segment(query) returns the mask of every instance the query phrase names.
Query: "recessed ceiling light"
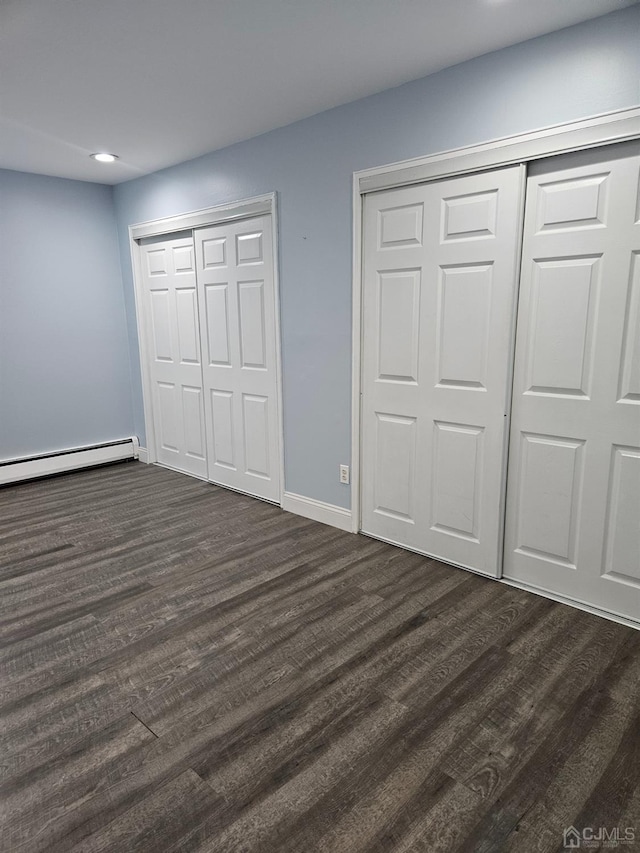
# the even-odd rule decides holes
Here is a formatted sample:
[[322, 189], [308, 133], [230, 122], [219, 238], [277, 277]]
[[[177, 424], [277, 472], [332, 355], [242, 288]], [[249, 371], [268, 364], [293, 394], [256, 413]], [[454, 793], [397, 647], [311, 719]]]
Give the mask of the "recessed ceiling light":
[[118, 159], [118, 156], [110, 153], [94, 153], [90, 155], [90, 157], [100, 162], [107, 163], [113, 162]]

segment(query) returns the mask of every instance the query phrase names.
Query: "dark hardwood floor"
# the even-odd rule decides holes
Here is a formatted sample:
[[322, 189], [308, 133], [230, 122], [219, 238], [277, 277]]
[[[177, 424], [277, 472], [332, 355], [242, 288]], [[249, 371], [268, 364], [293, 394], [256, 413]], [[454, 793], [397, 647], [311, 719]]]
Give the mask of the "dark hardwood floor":
[[564, 827], [633, 827], [638, 841], [619, 850], [640, 850], [640, 632], [374, 541], [312, 522], [263, 503], [157, 467], [131, 463], [0, 489], [2, 793], [1, 850], [74, 852], [309, 851], [483, 851], [562, 851]]

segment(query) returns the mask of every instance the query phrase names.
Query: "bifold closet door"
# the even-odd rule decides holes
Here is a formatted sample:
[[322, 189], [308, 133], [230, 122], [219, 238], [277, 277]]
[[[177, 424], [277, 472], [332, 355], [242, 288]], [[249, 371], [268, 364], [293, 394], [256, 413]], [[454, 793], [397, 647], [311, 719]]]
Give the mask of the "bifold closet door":
[[362, 427], [361, 460], [362, 532], [493, 576], [500, 573], [507, 413], [517, 277], [517, 256], [522, 213], [523, 169], [519, 166], [366, 196], [364, 208], [363, 342], [361, 419]]
[[205, 404], [205, 413], [210, 481], [269, 500], [280, 502], [280, 465], [277, 388], [276, 308], [274, 286], [271, 216], [254, 218], [195, 230]]
[[207, 477], [207, 470], [197, 296], [193, 240], [192, 235], [173, 238], [151, 238], [141, 241], [148, 346], [147, 361], [152, 387], [152, 404], [158, 461], [172, 468], [202, 477]]
[[528, 180], [513, 397], [504, 567], [506, 577], [640, 621], [640, 143], [635, 142], [584, 153], [561, 156], [532, 165]]

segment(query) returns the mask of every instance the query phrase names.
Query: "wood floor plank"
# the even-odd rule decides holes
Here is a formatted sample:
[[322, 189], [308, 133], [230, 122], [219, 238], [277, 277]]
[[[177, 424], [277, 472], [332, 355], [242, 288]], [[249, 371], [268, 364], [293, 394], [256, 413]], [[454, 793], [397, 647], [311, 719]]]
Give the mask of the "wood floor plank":
[[[276, 657], [272, 662], [275, 666], [290, 670], [290, 676], [279, 679], [276, 685], [262, 691], [261, 698], [270, 704], [279, 702], [292, 691], [296, 692], [324, 677], [332, 677], [340, 667], [352, 667], [356, 661], [369, 658], [376, 651], [376, 647], [413, 630], [429, 618], [422, 608], [416, 618], [416, 603], [405, 592], [394, 600], [386, 599], [358, 612], [352, 609], [341, 618], [339, 602], [333, 610], [326, 608], [320, 624], [298, 628], [290, 626], [268, 638], [269, 648], [274, 650]], [[209, 682], [201, 686], [195, 685], [193, 704], [188, 708], [181, 707], [180, 696], [166, 697], [170, 705], [165, 709], [147, 709], [150, 714], [145, 720], [152, 726], [163, 726], [163, 732], [185, 733], [207, 728], [211, 723], [220, 721], [221, 707], [218, 690]], [[453, 593], [466, 580], [454, 577], [435, 585], [429, 596], [435, 596], [430, 611], [434, 617], [447, 606], [453, 611], [457, 598]], [[227, 710], [234, 708], [239, 704], [230, 691], [231, 703]], [[231, 669], [237, 669], [238, 661], [231, 661]], [[251, 706], [246, 696], [245, 701], [248, 710]], [[172, 704], [176, 712], [172, 719]]]
[[[481, 802], [477, 796], [442, 772], [435, 772], [425, 777], [421, 784], [403, 804], [396, 801], [396, 809], [372, 838], [367, 838], [365, 843], [359, 843], [353, 848], [368, 853], [384, 853], [389, 850], [431, 853], [444, 853], [455, 848], [465, 822], [472, 820], [481, 811]], [[340, 835], [331, 834], [322, 840], [320, 851], [338, 850], [346, 839]], [[349, 837], [353, 839], [361, 838], [362, 834], [358, 834], [358, 827], [365, 825], [363, 818], [367, 817], [358, 812], [350, 819], [354, 826]]]
[[343, 620], [351, 620], [361, 609], [368, 609], [375, 603], [362, 592], [344, 594], [338, 599], [325, 602], [317, 608], [318, 612], [309, 616], [304, 628], [294, 625], [286, 625], [274, 630], [260, 642], [244, 644], [241, 648], [232, 648], [227, 655], [220, 655], [196, 673], [190, 673], [179, 683], [172, 685], [148, 701], [134, 707], [135, 713], [158, 734], [165, 733], [179, 721], [183, 728], [204, 712], [208, 715], [217, 715], [224, 708], [243, 703], [256, 692], [263, 692], [271, 685], [282, 680], [297, 671], [297, 666], [290, 656], [307, 642], [316, 648], [323, 643], [323, 635], [328, 636], [326, 629], [334, 628]]
[[3, 731], [0, 741], [0, 753], [2, 757], [2, 770], [6, 777], [14, 775], [35, 762], [45, 764], [68, 744], [74, 743], [89, 733], [102, 728], [124, 714], [125, 708], [122, 692], [114, 689], [105, 679], [94, 676], [87, 678], [69, 681], [2, 709]]
[[198, 824], [210, 813], [216, 811], [218, 800], [210, 788], [192, 770], [188, 770], [155, 790], [150, 795], [87, 839], [68, 849], [70, 853], [110, 853], [121, 850], [130, 853], [153, 850], [163, 850], [189, 833], [194, 824]]
[[[488, 681], [495, 677], [506, 661], [503, 653], [492, 647], [466, 671], [455, 679], [425, 707], [419, 709], [411, 708], [388, 735], [386, 742], [375, 748], [375, 758], [371, 758], [373, 742], [367, 737], [366, 761], [353, 762], [339, 785], [335, 785], [288, 825], [278, 827], [278, 833], [271, 840], [274, 848], [291, 853], [305, 847], [309, 839], [321, 836], [376, 788], [380, 781], [397, 769], [398, 765], [416, 767], [415, 756], [422, 746], [432, 741], [433, 732], [437, 730]], [[372, 823], [363, 820], [353, 827], [351, 833], [341, 839], [344, 849], [358, 849], [361, 837], [372, 829]], [[398, 787], [404, 798], [412, 790], [405, 787]], [[424, 780], [424, 768], [420, 767], [417, 774]], [[378, 808], [386, 801], [381, 798], [377, 800]]]
[[[508, 838], [505, 848], [513, 853], [533, 853], [559, 847], [562, 840], [562, 830], [570, 825], [582, 828], [586, 826], [637, 826], [637, 823], [624, 823], [624, 816], [629, 810], [634, 792], [639, 792], [638, 783], [626, 784], [618, 778], [612, 785], [607, 771], [630, 772], [628, 761], [637, 750], [637, 715], [620, 703], [612, 703], [594, 724], [584, 741], [575, 749], [545, 791], [540, 793], [533, 805], [519, 822], [516, 830]], [[615, 816], [606, 815], [607, 807]], [[597, 789], [599, 798], [593, 798]], [[630, 773], [637, 772], [633, 766]]]
[[[407, 712], [404, 707], [388, 699], [371, 697], [366, 708], [352, 712], [348, 720], [349, 730], [335, 742], [329, 744], [313, 762], [303, 762], [302, 769], [293, 776], [287, 773], [285, 784], [280, 784], [267, 798], [260, 801], [251, 809], [241, 809], [241, 814], [224, 830], [201, 846], [202, 851], [225, 851], [270, 849], [285, 850], [290, 843], [295, 850], [305, 849], [307, 827], [299, 823], [303, 814], [310, 822], [327, 797], [345, 785], [355, 766], [365, 761], [373, 740], [382, 750], [395, 736], [398, 725]], [[333, 814], [329, 812], [326, 819], [331, 820]]]
[[[570, 755], [586, 737], [600, 714], [605, 712], [611, 700], [604, 694], [586, 691], [580, 693], [557, 721], [552, 732], [537, 747], [533, 753], [495, 799], [483, 817], [463, 841], [460, 850], [478, 853], [490, 853], [507, 845], [509, 837], [515, 831], [523, 817], [535, 802], [540, 791], [545, 789], [562, 767]], [[473, 780], [468, 786], [474, 788]]]
[[[482, 726], [470, 730], [469, 737], [462, 740], [457, 750], [448, 756], [443, 765], [447, 772], [485, 798], [490, 798], [515, 771], [538, 742], [552, 730], [558, 718], [577, 693], [584, 691], [587, 685], [582, 669], [586, 661], [593, 660], [595, 654], [603, 651], [597, 624], [592, 626], [592, 631], [577, 631], [572, 634], [563, 628], [549, 635], [539, 657], [532, 659], [522, 667], [517, 681], [505, 694], [497, 695], [491, 711], [482, 722]], [[598, 660], [599, 665], [606, 666], [607, 656], [603, 652]], [[613, 656], [616, 646], [612, 642], [609, 654]], [[596, 677], [598, 670], [595, 666], [589, 677]]]
[[4, 849], [15, 851], [33, 851], [46, 850], [77, 823], [77, 807], [89, 797], [95, 798], [106, 788], [115, 768], [122, 769], [123, 759], [155, 739], [154, 735], [130, 714], [82, 740], [81, 745], [66, 750], [54, 760], [33, 766], [31, 770], [1, 785], [3, 827], [2, 840]]
[[634, 827], [640, 851], [640, 632], [370, 539], [321, 525], [267, 504], [155, 466], [127, 463], [0, 489], [0, 670], [2, 853], [253, 851], [263, 853], [461, 853], [549, 853], [560, 849], [563, 828], [571, 824]]

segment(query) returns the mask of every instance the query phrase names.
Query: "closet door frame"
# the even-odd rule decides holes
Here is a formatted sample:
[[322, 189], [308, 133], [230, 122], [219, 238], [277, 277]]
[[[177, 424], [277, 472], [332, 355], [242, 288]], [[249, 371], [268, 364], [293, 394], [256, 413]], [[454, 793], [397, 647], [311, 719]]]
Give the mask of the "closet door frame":
[[284, 492], [284, 456], [280, 314], [279, 280], [277, 236], [278, 232], [277, 205], [277, 194], [273, 192], [267, 194], [178, 215], [140, 223], [129, 226], [129, 237], [133, 276], [145, 423], [147, 457], [141, 454], [142, 461], [158, 463], [157, 440], [153, 415], [151, 374], [148, 359], [150, 335], [149, 320], [145, 307], [142, 267], [142, 254], [139, 241], [147, 237], [159, 237], [177, 232], [192, 231], [197, 228], [239, 221], [265, 215], [271, 215], [275, 313], [276, 366], [277, 422], [279, 457], [279, 502], [281, 506]]
[[[505, 166], [520, 164], [525, 166], [528, 162], [560, 154], [589, 149], [640, 138], [640, 107], [609, 112], [575, 122], [551, 126], [531, 132], [493, 140], [485, 143], [360, 171], [353, 173], [352, 203], [353, 213], [352, 232], [352, 413], [351, 483], [352, 533], [361, 531], [361, 418], [363, 325], [362, 320], [363, 298], [363, 215], [364, 197], [367, 193], [440, 180], [445, 178], [492, 170]], [[504, 505], [506, 489], [506, 468], [505, 464], [501, 500]], [[515, 337], [515, 322], [513, 327], [512, 354]], [[508, 447], [508, 428], [505, 435]]]

